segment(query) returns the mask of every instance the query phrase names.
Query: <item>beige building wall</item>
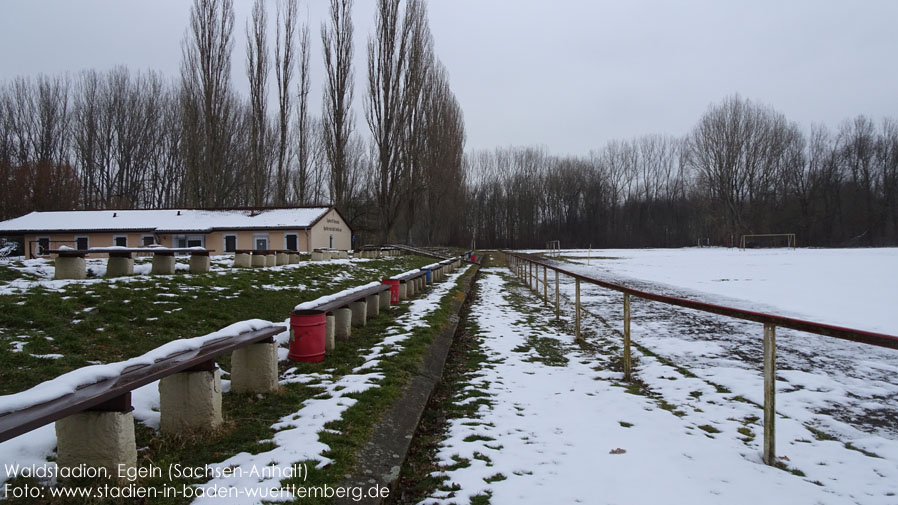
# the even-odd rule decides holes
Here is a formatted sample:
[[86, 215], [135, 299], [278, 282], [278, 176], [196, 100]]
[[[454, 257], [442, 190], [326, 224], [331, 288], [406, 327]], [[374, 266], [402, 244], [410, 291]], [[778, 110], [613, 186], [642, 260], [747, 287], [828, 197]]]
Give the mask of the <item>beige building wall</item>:
[[[40, 238], [50, 238], [50, 249], [57, 249], [61, 246], [76, 247], [76, 238], [83, 237], [88, 237], [88, 248], [103, 247], [110, 247], [114, 245], [114, 239], [117, 237], [126, 237], [127, 241], [127, 247], [142, 247], [144, 236], [153, 236], [152, 233], [80, 233], [76, 234], [68, 233], [52, 233], [48, 234], [26, 234], [24, 237], [26, 249], [31, 248], [30, 254], [26, 251], [26, 257], [37, 256], [37, 245]], [[92, 253], [90, 257], [106, 257], [106, 254]], [[161, 245], [170, 246], [171, 242], [170, 236], [168, 243], [162, 242]]]
[[311, 228], [311, 248], [326, 248], [330, 247], [330, 236], [333, 235], [333, 249], [348, 250], [352, 248], [351, 239], [351, 232], [348, 226], [337, 211], [332, 209]]
[[219, 231], [212, 232], [206, 235], [206, 247], [215, 250], [214, 254], [222, 254], [225, 250], [225, 245], [224, 240], [226, 236], [232, 235], [236, 236], [237, 245], [236, 249], [241, 250], [255, 250], [255, 236], [265, 236], [268, 240], [268, 249], [277, 250], [281, 250], [286, 249], [286, 236], [294, 233], [297, 237], [297, 246], [299, 251], [308, 251], [307, 236], [307, 230], [303, 229], [297, 229], [295, 230], [253, 230]]

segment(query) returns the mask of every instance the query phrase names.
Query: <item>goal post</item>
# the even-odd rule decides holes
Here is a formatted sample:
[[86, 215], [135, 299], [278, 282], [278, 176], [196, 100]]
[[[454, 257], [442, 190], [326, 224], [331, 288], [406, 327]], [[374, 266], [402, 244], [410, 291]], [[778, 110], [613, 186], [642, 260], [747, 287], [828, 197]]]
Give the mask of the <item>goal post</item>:
[[560, 240], [553, 240], [546, 243], [546, 251], [547, 249], [546, 256], [554, 256], [556, 257], [560, 255]]
[[741, 236], [740, 249], [753, 248], [780, 248], [782, 247], [795, 249], [796, 245], [796, 233], [771, 233], [767, 234], [745, 234]]

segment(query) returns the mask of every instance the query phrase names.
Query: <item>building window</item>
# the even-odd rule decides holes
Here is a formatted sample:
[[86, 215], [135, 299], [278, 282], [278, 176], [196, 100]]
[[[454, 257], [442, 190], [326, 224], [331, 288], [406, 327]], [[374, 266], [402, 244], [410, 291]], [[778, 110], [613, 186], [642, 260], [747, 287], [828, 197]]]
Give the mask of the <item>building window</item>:
[[333, 234], [330, 234], [329, 239], [329, 248], [332, 249], [333, 249]]
[[113, 245], [119, 247], [127, 247], [127, 236], [125, 235], [121, 235], [117, 236], [113, 236]]
[[89, 238], [86, 236], [79, 236], [75, 237], [76, 249], [81, 250], [85, 250], [89, 249]]
[[173, 241], [177, 248], [200, 247], [205, 247], [205, 235], [175, 235]]
[[237, 235], [224, 235], [224, 252], [235, 252], [237, 248]]
[[155, 236], [151, 235], [143, 235], [141, 238], [142, 244], [144, 247], [148, 247], [156, 244]]
[[285, 249], [291, 251], [298, 251], [298, 235], [294, 233], [290, 234], [285, 234]]
[[204, 247], [204, 241], [205, 237], [202, 235], [187, 236], [187, 247]]
[[268, 243], [269, 245], [268, 233], [258, 233], [254, 235], [254, 246], [255, 250], [268, 250], [269, 248]]
[[37, 247], [36, 254], [40, 256], [43, 255], [50, 254], [47, 252], [50, 248], [50, 237], [38, 237], [37, 242]]

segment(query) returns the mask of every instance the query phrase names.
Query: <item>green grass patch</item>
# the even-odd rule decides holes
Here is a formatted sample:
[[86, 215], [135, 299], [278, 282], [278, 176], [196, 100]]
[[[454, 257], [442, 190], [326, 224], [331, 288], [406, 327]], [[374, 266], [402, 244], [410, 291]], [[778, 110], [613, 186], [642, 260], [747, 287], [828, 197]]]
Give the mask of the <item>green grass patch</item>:
[[[413, 256], [405, 256], [397, 259], [371, 261], [354, 265], [346, 276], [346, 265], [306, 264], [296, 269], [233, 269], [223, 274], [215, 273], [192, 275], [180, 273], [169, 276], [135, 276], [124, 281], [106, 280], [90, 283], [71, 283], [58, 292], [35, 287], [22, 295], [0, 295], [0, 394], [16, 393], [75, 369], [92, 364], [115, 362], [141, 355], [172, 340], [201, 336], [242, 320], [257, 318], [278, 322], [285, 320], [295, 305], [349, 287], [365, 283], [428, 264], [432, 259]], [[26, 341], [23, 352], [13, 352], [7, 341]], [[63, 354], [62, 358], [54, 360], [35, 358], [31, 354]]]
[[711, 425], [699, 425], [698, 428], [708, 433], [713, 434], [719, 433], [722, 431], [717, 428]]
[[507, 479], [507, 478], [504, 474], [500, 473], [497, 473], [493, 475], [483, 479], [485, 482], [490, 483], [502, 481]]

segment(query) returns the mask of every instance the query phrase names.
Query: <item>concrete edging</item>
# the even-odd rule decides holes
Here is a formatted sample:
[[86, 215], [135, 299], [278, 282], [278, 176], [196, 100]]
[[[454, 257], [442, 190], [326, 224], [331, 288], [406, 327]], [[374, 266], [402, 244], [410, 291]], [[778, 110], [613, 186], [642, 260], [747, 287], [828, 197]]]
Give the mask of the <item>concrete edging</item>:
[[[404, 389], [400, 397], [382, 416], [378, 422], [371, 437], [357, 455], [356, 471], [341, 482], [340, 486], [368, 489], [376, 485], [389, 488], [392, 496], [420, 420], [433, 393], [442, 379], [442, 373], [460, 321], [459, 314], [466, 303], [479, 273], [479, 266], [473, 265], [473, 273], [459, 286], [460, 290], [452, 301], [448, 325], [444, 326], [429, 346], [418, 369]], [[381, 504], [383, 499], [365, 496], [359, 501], [350, 498], [334, 500], [336, 504]]]

